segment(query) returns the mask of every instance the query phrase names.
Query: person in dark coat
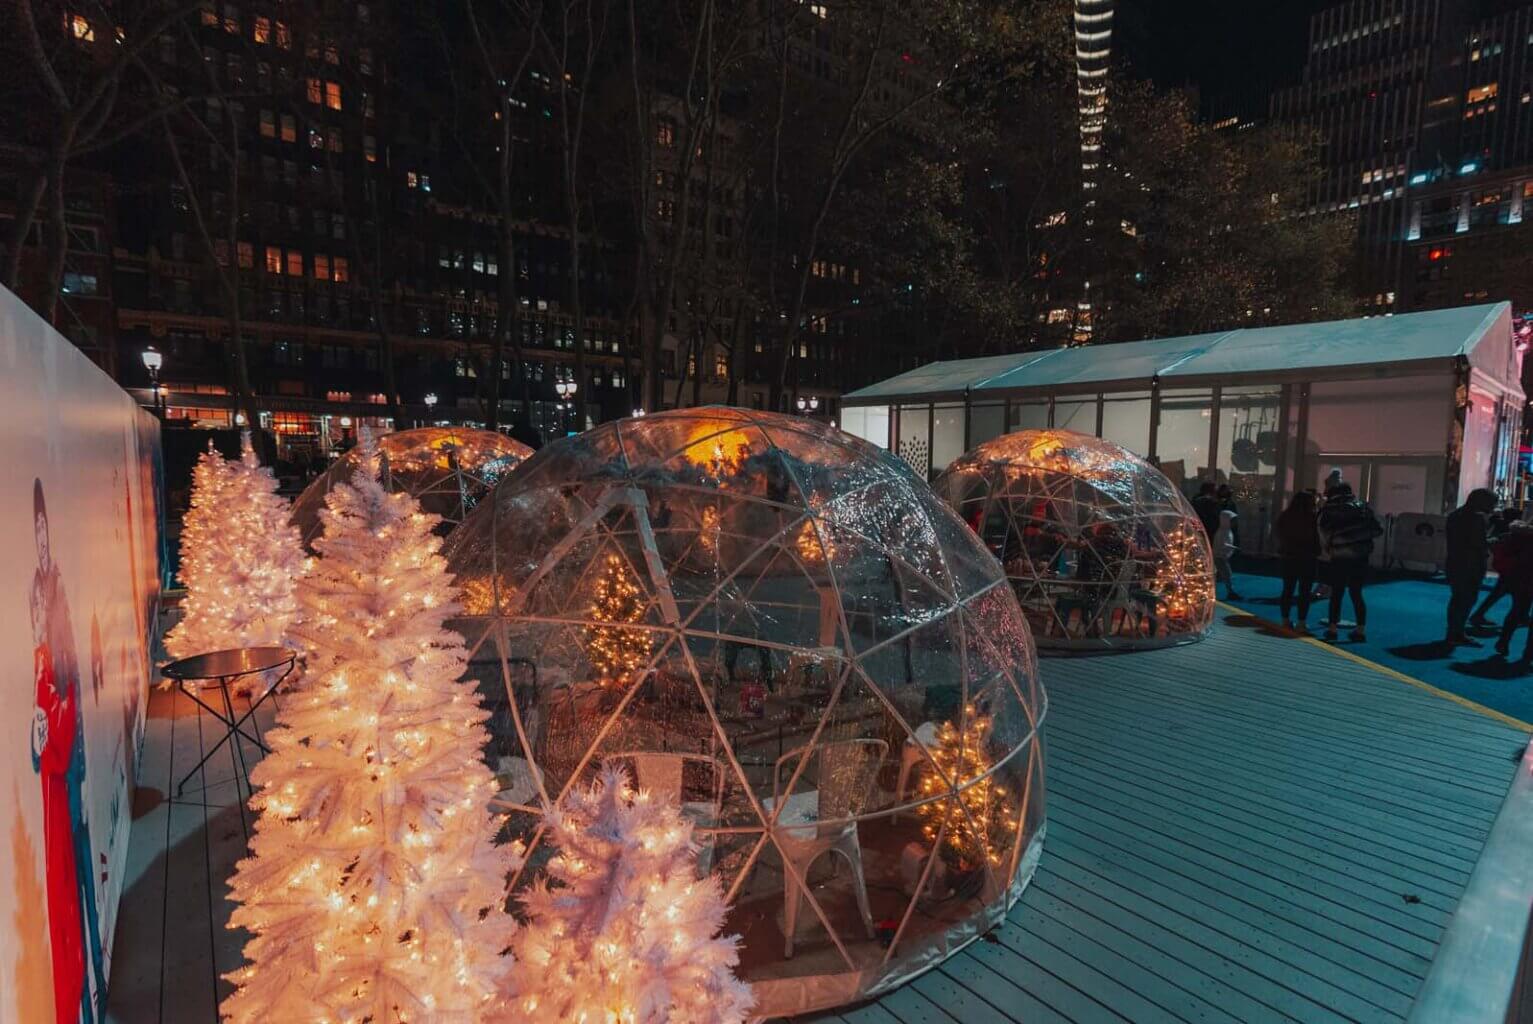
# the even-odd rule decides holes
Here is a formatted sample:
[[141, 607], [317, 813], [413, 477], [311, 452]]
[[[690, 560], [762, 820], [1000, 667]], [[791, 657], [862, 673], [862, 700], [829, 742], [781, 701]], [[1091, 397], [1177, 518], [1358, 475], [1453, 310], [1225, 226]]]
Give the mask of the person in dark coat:
[[[1501, 576], [1512, 596], [1512, 607], [1502, 625], [1494, 650], [1503, 657], [1508, 657], [1511, 639], [1518, 628], [1528, 624], [1528, 613], [1533, 604], [1533, 528], [1518, 521], [1497, 544], [1497, 560]], [[1525, 663], [1533, 659], [1533, 633], [1530, 634], [1520, 659]]]
[[1487, 618], [1489, 611], [1502, 599], [1512, 594], [1512, 589], [1505, 571], [1500, 564], [1500, 542], [1514, 525], [1521, 525], [1519, 510], [1507, 505], [1490, 516], [1490, 528], [1489, 532], [1491, 547], [1490, 557], [1491, 567], [1497, 574], [1497, 580], [1491, 591], [1470, 614], [1468, 625], [1479, 628], [1492, 628], [1496, 625]]
[[1221, 507], [1216, 492], [1216, 485], [1211, 481], [1204, 481], [1201, 486], [1198, 495], [1192, 500], [1192, 506], [1211, 541], [1220, 524]]
[[1325, 636], [1326, 641], [1336, 641], [1343, 595], [1351, 595], [1357, 624], [1350, 635], [1354, 641], [1365, 641], [1366, 607], [1363, 598], [1363, 588], [1374, 541], [1384, 532], [1371, 508], [1364, 502], [1354, 496], [1351, 486], [1343, 482], [1337, 485], [1323, 505], [1317, 518], [1317, 527], [1321, 542], [1320, 556], [1330, 589], [1329, 614]]
[[1489, 514], [1494, 510], [1496, 502], [1494, 493], [1481, 487], [1471, 492], [1461, 506], [1447, 516], [1445, 532], [1447, 551], [1445, 567], [1450, 593], [1447, 609], [1447, 624], [1445, 644], [1478, 647], [1479, 643], [1470, 638], [1466, 631], [1467, 620], [1478, 596], [1489, 566]]
[[[1275, 523], [1275, 533], [1282, 564], [1282, 590], [1279, 604], [1285, 625], [1291, 630], [1307, 633], [1307, 620], [1320, 550], [1320, 538], [1316, 523], [1316, 494], [1311, 489], [1297, 493]], [[1298, 618], [1296, 623], [1291, 614], [1295, 594], [1297, 594]]]

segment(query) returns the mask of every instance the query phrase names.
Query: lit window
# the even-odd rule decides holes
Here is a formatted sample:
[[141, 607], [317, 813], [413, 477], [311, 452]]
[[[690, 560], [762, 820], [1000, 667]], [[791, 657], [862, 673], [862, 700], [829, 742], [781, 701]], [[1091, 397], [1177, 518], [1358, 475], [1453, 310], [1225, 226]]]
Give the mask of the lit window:
[[371, 135], [364, 135], [364, 155], [367, 162], [372, 163], [376, 162], [377, 158], [377, 145], [376, 138]]
[[728, 355], [722, 351], [716, 351], [714, 358], [714, 378], [721, 381], [727, 381], [729, 374], [729, 362]]
[[269, 44], [271, 40], [271, 23], [269, 18], [264, 16], [255, 17], [253, 37], [256, 44]]
[[328, 108], [334, 110], [342, 110], [342, 100], [341, 85], [334, 81], [325, 83], [325, 101]]
[[1062, 225], [1067, 222], [1067, 211], [1057, 211], [1049, 215], [1044, 222], [1044, 227], [1049, 227]]
[[239, 242], [237, 245], [237, 254], [238, 266], [242, 269], [253, 269], [253, 247], [252, 243], [246, 242]]
[[265, 250], [265, 269], [267, 273], [280, 275], [283, 271], [282, 253], [279, 247], [269, 246]]
[[419, 177], [417, 173], [413, 171], [406, 171], [406, 183], [408, 188], [415, 189], [419, 187]]
[[281, 115], [281, 140], [284, 142], [296, 142], [296, 121], [293, 115]]
[[668, 119], [662, 118], [657, 122], [656, 141], [659, 146], [668, 148], [675, 145], [675, 123]]
[[267, 138], [275, 138], [277, 133], [276, 122], [276, 116], [274, 112], [270, 110], [262, 109], [259, 114], [259, 127], [260, 135]]
[[810, 4], [809, 9], [811, 14], [819, 18], [824, 19], [828, 17], [828, 10], [825, 4]]
[[287, 254], [287, 273], [289, 276], [302, 277], [304, 273], [304, 263], [303, 254], [299, 251], [293, 250], [289, 250]]
[[1068, 322], [1070, 318], [1070, 310], [1067, 308], [1056, 308], [1048, 311], [1047, 318], [1047, 322], [1051, 324]]
[[332, 65], [339, 65], [340, 62], [337, 47], [333, 44], [327, 44], [324, 50], [324, 58], [326, 62]]
[[287, 24], [279, 20], [275, 23], [277, 44], [280, 48], [287, 49], [291, 49], [292, 43], [291, 31]]
[[1494, 82], [1475, 87], [1469, 90], [1467, 94], [1467, 102], [1472, 104], [1485, 102], [1497, 96], [1498, 92], [1498, 83]]
[[83, 42], [94, 42], [96, 37], [94, 29], [88, 19], [79, 14], [67, 14], [66, 19], [66, 29], [75, 40]]
[[348, 259], [337, 255], [333, 260], [332, 269], [332, 280], [338, 283], [344, 283], [349, 281]]
[[482, 273], [485, 271], [485, 264], [482, 252], [474, 251], [472, 259], [472, 267], [475, 272]]
[[[200, 22], [203, 27], [216, 27], [221, 23], [215, 8], [211, 3], [202, 8], [200, 15]], [[1533, 43], [1533, 37], [1530, 37], [1530, 43]]]
[[238, 35], [240, 31], [239, 9], [233, 5], [225, 5], [224, 11], [223, 26], [226, 33]]
[[314, 104], [320, 104], [324, 102], [324, 87], [322, 81], [317, 78], [308, 78], [306, 81], [306, 97], [309, 103]]
[[320, 254], [316, 254], [313, 258], [314, 275], [316, 279], [323, 280], [329, 280], [330, 276], [330, 263], [328, 255]]

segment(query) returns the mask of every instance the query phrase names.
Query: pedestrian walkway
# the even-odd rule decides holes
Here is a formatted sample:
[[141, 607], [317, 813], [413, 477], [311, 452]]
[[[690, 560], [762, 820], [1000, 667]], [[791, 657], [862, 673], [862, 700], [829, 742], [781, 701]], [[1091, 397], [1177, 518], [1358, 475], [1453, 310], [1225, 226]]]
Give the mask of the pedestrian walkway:
[[[1470, 630], [1484, 646], [1477, 648], [1448, 648], [1443, 645], [1448, 588], [1444, 580], [1376, 574], [1364, 592], [1368, 610], [1366, 642], [1351, 641], [1344, 629], [1337, 644], [1338, 648], [1447, 692], [1533, 726], [1533, 667], [1517, 664], [1527, 634], [1519, 632], [1512, 644], [1510, 661], [1496, 657], [1492, 648], [1498, 631]], [[1281, 620], [1278, 602], [1281, 579], [1266, 574], [1258, 562], [1251, 571], [1235, 573], [1235, 587], [1243, 598], [1229, 603], [1275, 625]], [[1326, 601], [1317, 601], [1310, 610], [1309, 626], [1318, 637], [1327, 612]], [[1489, 617], [1498, 624], [1511, 608], [1509, 597], [1492, 610]], [[1343, 604], [1342, 618], [1349, 621], [1353, 616], [1349, 600]]]

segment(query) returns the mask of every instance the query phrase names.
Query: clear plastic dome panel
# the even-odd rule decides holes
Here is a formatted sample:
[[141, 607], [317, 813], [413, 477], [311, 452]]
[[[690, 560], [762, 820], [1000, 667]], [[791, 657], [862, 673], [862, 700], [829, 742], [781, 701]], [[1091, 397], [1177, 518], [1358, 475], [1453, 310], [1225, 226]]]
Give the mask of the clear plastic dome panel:
[[1021, 431], [989, 441], [954, 461], [935, 487], [1002, 566], [1039, 647], [1075, 649], [1129, 649], [1162, 646], [1198, 639], [1213, 622], [1214, 574], [1209, 539], [1189, 503], [1158, 469], [1114, 443], [1065, 430]]
[[743, 935], [741, 973], [757, 989], [759, 1014], [789, 1014], [855, 1001], [918, 973], [980, 933], [1016, 899], [1032, 872], [1041, 840], [1043, 783], [1038, 735], [1045, 705], [1027, 624], [999, 567], [973, 533], [895, 457], [813, 421], [744, 410], [698, 408], [621, 421], [551, 445], [500, 486], [447, 541], [450, 564], [468, 594], [460, 627], [477, 650], [473, 671], [485, 689], [501, 676], [492, 752], [515, 833], [535, 846], [516, 886], [528, 885], [548, 855], [529, 814], [612, 763], [628, 770], [640, 786], [673, 795], [696, 828], [701, 868], [718, 875], [733, 900], [725, 929]]

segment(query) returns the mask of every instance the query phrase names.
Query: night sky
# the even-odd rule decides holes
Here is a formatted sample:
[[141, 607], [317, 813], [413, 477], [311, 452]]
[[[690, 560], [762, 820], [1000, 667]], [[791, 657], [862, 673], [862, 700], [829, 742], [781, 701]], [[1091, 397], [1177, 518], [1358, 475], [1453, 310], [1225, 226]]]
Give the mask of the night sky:
[[1233, 114], [1249, 117], [1266, 117], [1270, 92], [1299, 78], [1305, 61], [1310, 14], [1335, 4], [1337, 0], [1121, 0], [1116, 4], [1114, 54], [1132, 73], [1168, 88], [1196, 87], [1205, 117], [1216, 119]]

